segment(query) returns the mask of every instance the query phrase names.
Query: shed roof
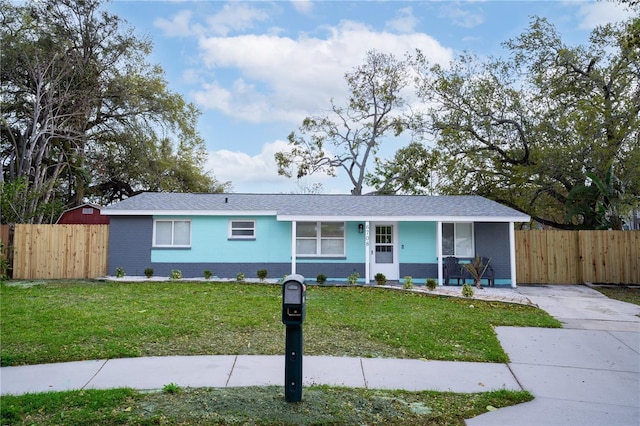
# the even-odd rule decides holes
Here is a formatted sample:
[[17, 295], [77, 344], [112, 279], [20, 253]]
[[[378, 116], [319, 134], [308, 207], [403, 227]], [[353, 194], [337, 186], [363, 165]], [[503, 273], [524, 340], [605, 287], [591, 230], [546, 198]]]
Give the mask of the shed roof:
[[213, 215], [236, 216], [259, 216], [266, 215], [277, 216], [278, 220], [387, 220], [391, 221], [414, 220], [439, 220], [525, 222], [530, 220], [529, 216], [486, 198], [478, 196], [411, 196], [395, 195], [383, 196], [369, 195], [363, 196], [343, 195], [291, 194], [202, 193], [167, 193], [145, 192], [102, 209], [102, 214], [110, 215], [199, 216]]

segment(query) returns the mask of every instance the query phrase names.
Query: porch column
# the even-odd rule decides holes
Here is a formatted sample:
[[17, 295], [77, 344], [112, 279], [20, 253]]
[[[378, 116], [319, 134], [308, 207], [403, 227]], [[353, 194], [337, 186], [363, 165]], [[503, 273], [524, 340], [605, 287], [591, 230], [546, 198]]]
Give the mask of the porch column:
[[511, 285], [512, 289], [517, 287], [516, 276], [516, 264], [515, 241], [515, 222], [509, 222], [509, 231], [510, 253], [510, 265]]
[[366, 220], [365, 225], [365, 245], [364, 243], [365, 249], [365, 282], [367, 285], [370, 281], [370, 222]]
[[292, 221], [292, 231], [291, 252], [291, 274], [295, 274], [296, 272], [296, 257], [297, 253], [296, 248], [296, 221]]
[[441, 286], [443, 285], [443, 270], [442, 247], [442, 222], [438, 221], [437, 224], [437, 236], [436, 240], [437, 246], [438, 280], [438, 285]]

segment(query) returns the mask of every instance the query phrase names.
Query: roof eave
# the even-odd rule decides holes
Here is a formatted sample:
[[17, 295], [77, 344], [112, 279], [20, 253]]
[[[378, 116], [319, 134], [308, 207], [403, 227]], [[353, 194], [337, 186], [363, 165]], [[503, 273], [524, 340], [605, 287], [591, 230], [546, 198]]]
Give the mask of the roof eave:
[[418, 221], [427, 222], [498, 222], [502, 223], [507, 222], [526, 222], [530, 221], [530, 216], [516, 216], [444, 216], [373, 216], [369, 215], [349, 216], [342, 215], [338, 216], [334, 215], [277, 215], [277, 221], [368, 221], [383, 222], [414, 222]]
[[219, 210], [123, 210], [114, 209], [112, 210], [106, 210], [102, 209], [100, 214], [112, 216], [276, 216], [277, 212], [270, 210], [235, 210], [231, 211]]

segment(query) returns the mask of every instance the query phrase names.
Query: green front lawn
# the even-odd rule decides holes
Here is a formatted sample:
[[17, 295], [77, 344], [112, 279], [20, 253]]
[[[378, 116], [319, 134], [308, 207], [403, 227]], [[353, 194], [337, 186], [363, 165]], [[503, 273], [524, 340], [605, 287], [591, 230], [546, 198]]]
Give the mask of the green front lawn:
[[[221, 354], [282, 354], [284, 350], [284, 327], [281, 321], [281, 287], [276, 285], [195, 282], [113, 283], [91, 282], [51, 282], [31, 287], [1, 285], [0, 292], [1, 366], [97, 359], [146, 356]], [[369, 287], [312, 287], [307, 290], [307, 314], [304, 326], [305, 355], [419, 358], [443, 360], [506, 362], [507, 358], [494, 333], [493, 326], [559, 327], [560, 323], [541, 310], [532, 307], [467, 299], [458, 299]]]
[[640, 305], [640, 286], [594, 286], [593, 288], [598, 291], [602, 293], [609, 298], [633, 304]]
[[529, 401], [534, 398], [529, 392], [499, 391], [469, 394], [429, 392], [381, 391], [375, 390], [322, 387], [305, 387], [302, 403], [285, 403], [282, 387], [220, 388], [187, 389], [176, 394], [158, 393], [146, 393], [125, 389], [55, 392], [3, 397], [0, 412], [0, 424], [5, 425], [196, 425], [429, 425], [464, 425], [464, 420], [497, 408]]

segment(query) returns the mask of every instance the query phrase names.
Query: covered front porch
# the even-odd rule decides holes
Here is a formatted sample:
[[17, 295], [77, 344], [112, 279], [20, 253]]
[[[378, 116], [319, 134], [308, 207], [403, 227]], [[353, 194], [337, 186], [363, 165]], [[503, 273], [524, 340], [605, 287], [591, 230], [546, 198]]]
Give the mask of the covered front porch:
[[[516, 278], [514, 221], [491, 221], [486, 218], [477, 218], [483, 220], [459, 222], [459, 218], [442, 217], [437, 220], [418, 220], [412, 217], [407, 219], [386, 218], [349, 218], [343, 222], [343, 241], [338, 237], [327, 237], [326, 244], [345, 245], [341, 255], [310, 257], [300, 252], [303, 237], [299, 237], [298, 223], [310, 224], [305, 221], [291, 220], [291, 272], [313, 274], [317, 271], [333, 278], [346, 277], [351, 270], [358, 273], [360, 282], [372, 283], [377, 273], [383, 273], [387, 280], [401, 282], [404, 276], [411, 276], [416, 284], [424, 283], [429, 278], [435, 279], [440, 287], [445, 285], [444, 260], [447, 256], [455, 256], [463, 262], [468, 261], [477, 254], [490, 259], [496, 273], [494, 278], [496, 286], [517, 288]], [[322, 227], [321, 223], [336, 224], [335, 217], [319, 218], [318, 227]], [[333, 276], [326, 271], [341, 271]]]

